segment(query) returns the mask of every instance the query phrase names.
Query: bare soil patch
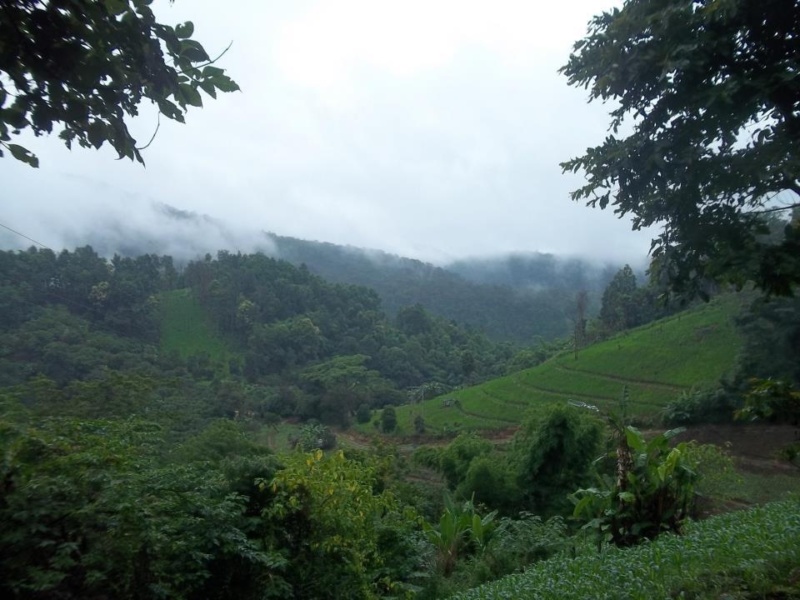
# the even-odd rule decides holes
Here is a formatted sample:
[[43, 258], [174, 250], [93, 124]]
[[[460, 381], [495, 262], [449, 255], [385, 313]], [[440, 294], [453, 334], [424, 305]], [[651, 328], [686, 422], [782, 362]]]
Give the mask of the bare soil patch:
[[738, 467], [744, 470], [762, 474], [796, 474], [800, 476], [800, 469], [777, 457], [780, 450], [797, 441], [800, 431], [796, 427], [785, 425], [757, 424], [721, 424], [717, 425], [704, 425], [690, 427], [676, 438], [677, 442], [694, 440], [703, 444], [714, 444], [727, 449], [736, 461]]

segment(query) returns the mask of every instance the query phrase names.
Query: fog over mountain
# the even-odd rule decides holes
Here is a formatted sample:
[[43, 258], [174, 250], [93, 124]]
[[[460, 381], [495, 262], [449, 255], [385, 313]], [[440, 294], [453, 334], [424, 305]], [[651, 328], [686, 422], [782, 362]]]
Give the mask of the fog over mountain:
[[[63, 231], [50, 233], [45, 237], [39, 232], [0, 230], [0, 247], [4, 249], [25, 249], [35, 241], [56, 251], [90, 245], [101, 255], [109, 257], [114, 255], [133, 256], [147, 253], [172, 256], [179, 264], [223, 250], [246, 253], [259, 252], [297, 264], [314, 262], [323, 276], [331, 277], [332, 273], [324, 265], [332, 260], [337, 262], [347, 255], [375, 269], [409, 269], [421, 272], [426, 268], [440, 267], [477, 283], [535, 289], [562, 286], [564, 280], [592, 289], [608, 279], [608, 271], [621, 265], [622, 261], [594, 257], [562, 256], [537, 252], [498, 254], [491, 256], [467, 256], [452, 260], [443, 259], [420, 260], [380, 250], [313, 240], [304, 241], [294, 237], [281, 235], [255, 223], [251, 227], [236, 226], [226, 219], [183, 209], [161, 202], [152, 202], [145, 210], [127, 211], [123, 205], [112, 206], [92, 219], [91, 225], [82, 225], [78, 210], [78, 220], [60, 221]], [[638, 267], [644, 266], [646, 257], [640, 256], [627, 261]], [[55, 222], [42, 224], [49, 229]]]
[[[322, 0], [275, 2], [239, 0], [234, 11], [221, 2], [155, 0], [153, 8], [164, 23], [193, 22], [197, 38], [214, 57], [234, 42], [219, 63], [241, 87], [241, 93], [226, 94], [189, 113], [185, 125], [157, 118], [154, 108], [144, 103], [128, 127], [141, 145], [158, 133], [143, 154], [147, 167], [116, 159], [113, 150], [66, 149], [57, 136], [21, 136], [18, 141], [41, 158], [38, 171], [11, 159], [0, 161], [3, 195], [0, 222], [52, 248], [73, 247], [94, 241], [96, 246], [127, 253], [138, 247], [187, 257], [221, 248], [248, 251], [262, 247], [261, 232], [374, 249], [438, 264], [466, 258], [541, 252], [618, 263], [641, 260], [655, 231], [631, 231], [631, 220], [570, 201], [568, 193], [583, 184], [581, 174], [563, 173], [559, 165], [607, 136], [608, 106], [586, 103], [586, 91], [569, 87], [558, 70], [567, 60], [573, 43], [584, 35], [589, 19], [616, 2], [609, 0], [574, 0], [566, 4], [499, 0], [494, 2]], [[155, 202], [222, 221], [177, 225], [178, 219], [166, 220]], [[5, 247], [28, 244], [3, 236]], [[137, 239], [121, 239], [122, 230], [136, 232]]]

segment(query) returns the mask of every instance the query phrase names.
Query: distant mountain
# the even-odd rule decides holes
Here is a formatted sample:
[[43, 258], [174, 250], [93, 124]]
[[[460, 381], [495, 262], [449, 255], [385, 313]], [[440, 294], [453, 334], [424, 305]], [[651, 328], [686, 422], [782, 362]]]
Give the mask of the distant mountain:
[[578, 290], [587, 290], [594, 299], [617, 269], [613, 268], [599, 269], [584, 261], [559, 259], [550, 255], [515, 256], [502, 259], [482, 259], [460, 261], [446, 268], [378, 251], [304, 240], [267, 233], [267, 237], [275, 256], [297, 265], [305, 264], [309, 270], [331, 281], [369, 286], [377, 291], [387, 312], [394, 313], [403, 306], [420, 304], [435, 314], [482, 329], [492, 338], [526, 344], [534, 343], [537, 338], [551, 339], [568, 335], [575, 310], [575, 298]]
[[190, 261], [208, 254], [215, 256], [219, 250], [248, 253], [259, 252], [270, 253], [269, 243], [260, 230], [235, 228], [223, 220], [194, 212], [182, 210], [163, 203], [153, 202], [149, 211], [139, 211], [124, 220], [116, 210], [103, 215], [98, 215], [91, 230], [81, 230], [67, 231], [62, 234], [65, 248], [89, 245], [100, 255], [108, 257], [117, 254], [128, 257], [136, 257], [144, 254], [169, 255], [174, 259], [176, 265], [184, 265]]
[[379, 251], [281, 236], [253, 229], [243, 230], [234, 228], [222, 220], [155, 202], [150, 213], [133, 215], [126, 221], [115, 212], [99, 217], [93, 230], [65, 233], [67, 245], [91, 245], [100, 255], [109, 257], [115, 254], [132, 257], [144, 254], [170, 255], [178, 267], [207, 254], [215, 256], [219, 250], [248, 253], [259, 252], [298, 265], [305, 264], [310, 271], [332, 282], [369, 286], [379, 293], [384, 310], [394, 315], [402, 306], [421, 304], [432, 313], [481, 330], [495, 341], [510, 341], [525, 345], [534, 344], [539, 339], [551, 339], [568, 335], [572, 328], [577, 291], [589, 291], [590, 302], [589, 313], [596, 312], [600, 293], [618, 267], [598, 267], [585, 260], [560, 258], [546, 253], [460, 260], [444, 267]]
[[446, 265], [447, 270], [457, 274], [468, 280], [478, 283], [493, 285], [504, 285], [521, 289], [534, 289], [561, 288], [592, 291], [603, 290], [621, 265], [596, 265], [582, 259], [558, 257], [548, 253], [514, 253], [497, 257], [461, 259]]

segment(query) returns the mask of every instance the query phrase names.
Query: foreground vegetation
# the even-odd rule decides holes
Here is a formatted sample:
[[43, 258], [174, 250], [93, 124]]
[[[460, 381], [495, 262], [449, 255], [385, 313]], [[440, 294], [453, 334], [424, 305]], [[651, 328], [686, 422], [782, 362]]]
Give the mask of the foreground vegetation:
[[[727, 371], [793, 379], [792, 328], [800, 319], [796, 303], [768, 304], [744, 311], [748, 319], [735, 319], [746, 297], [726, 294], [701, 307], [588, 346], [594, 326], [588, 327], [584, 345], [550, 358], [558, 344], [520, 350], [430, 315], [422, 306], [405, 307], [393, 319], [381, 312], [378, 297], [366, 288], [330, 284], [303, 269], [259, 255], [218, 254], [177, 270], [169, 257], [101, 258], [89, 247], [70, 252], [31, 251], [0, 254], [0, 452], [0, 593], [12, 598], [97, 597], [110, 594], [120, 598], [339, 598], [343, 589], [355, 598], [440, 598], [522, 570], [538, 561], [572, 550], [583, 555], [587, 541], [573, 534], [585, 523], [600, 543], [633, 544], [681, 528], [697, 494], [726, 499], [732, 483], [718, 476], [732, 472], [732, 461], [716, 448], [687, 443], [672, 448], [666, 437], [629, 428], [630, 420], [652, 420], [682, 390], [713, 384]], [[618, 284], [615, 303], [604, 298], [603, 336], [655, 314], [639, 311], [648, 292]], [[498, 444], [466, 431], [445, 445], [399, 450], [385, 444], [398, 432], [424, 434], [515, 426]], [[347, 433], [354, 421], [377, 435], [371, 443]], [[716, 397], [702, 392], [674, 414], [698, 416], [689, 404]], [[770, 399], [752, 407], [752, 415], [769, 419]], [[608, 528], [620, 525], [625, 535], [608, 537]], [[773, 348], [785, 348], [784, 360], [775, 360]], [[512, 375], [468, 387], [502, 372]], [[622, 399], [620, 420], [611, 415]], [[614, 476], [626, 472], [624, 488]], [[614, 279], [631, 282], [631, 272]], [[774, 488], [794, 489], [793, 481]]]
[[611, 547], [598, 554], [586, 548], [575, 549], [576, 557], [570, 551], [535, 565], [522, 574], [514, 575], [453, 597], [458, 600], [485, 600], [515, 598], [556, 599], [570, 598], [593, 599], [708, 598], [800, 597], [796, 568], [800, 561], [800, 503], [795, 499], [723, 515], [688, 525], [683, 536], [665, 535], [652, 542], [634, 548], [620, 549]]

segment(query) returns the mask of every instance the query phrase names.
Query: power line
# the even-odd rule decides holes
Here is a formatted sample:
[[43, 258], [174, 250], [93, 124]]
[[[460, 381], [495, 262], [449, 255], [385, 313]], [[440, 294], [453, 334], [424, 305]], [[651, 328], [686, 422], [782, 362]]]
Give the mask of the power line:
[[1, 227], [32, 242], [45, 249], [52, 250], [44, 244], [26, 235], [7, 226], [0, 222], [0, 227]]

